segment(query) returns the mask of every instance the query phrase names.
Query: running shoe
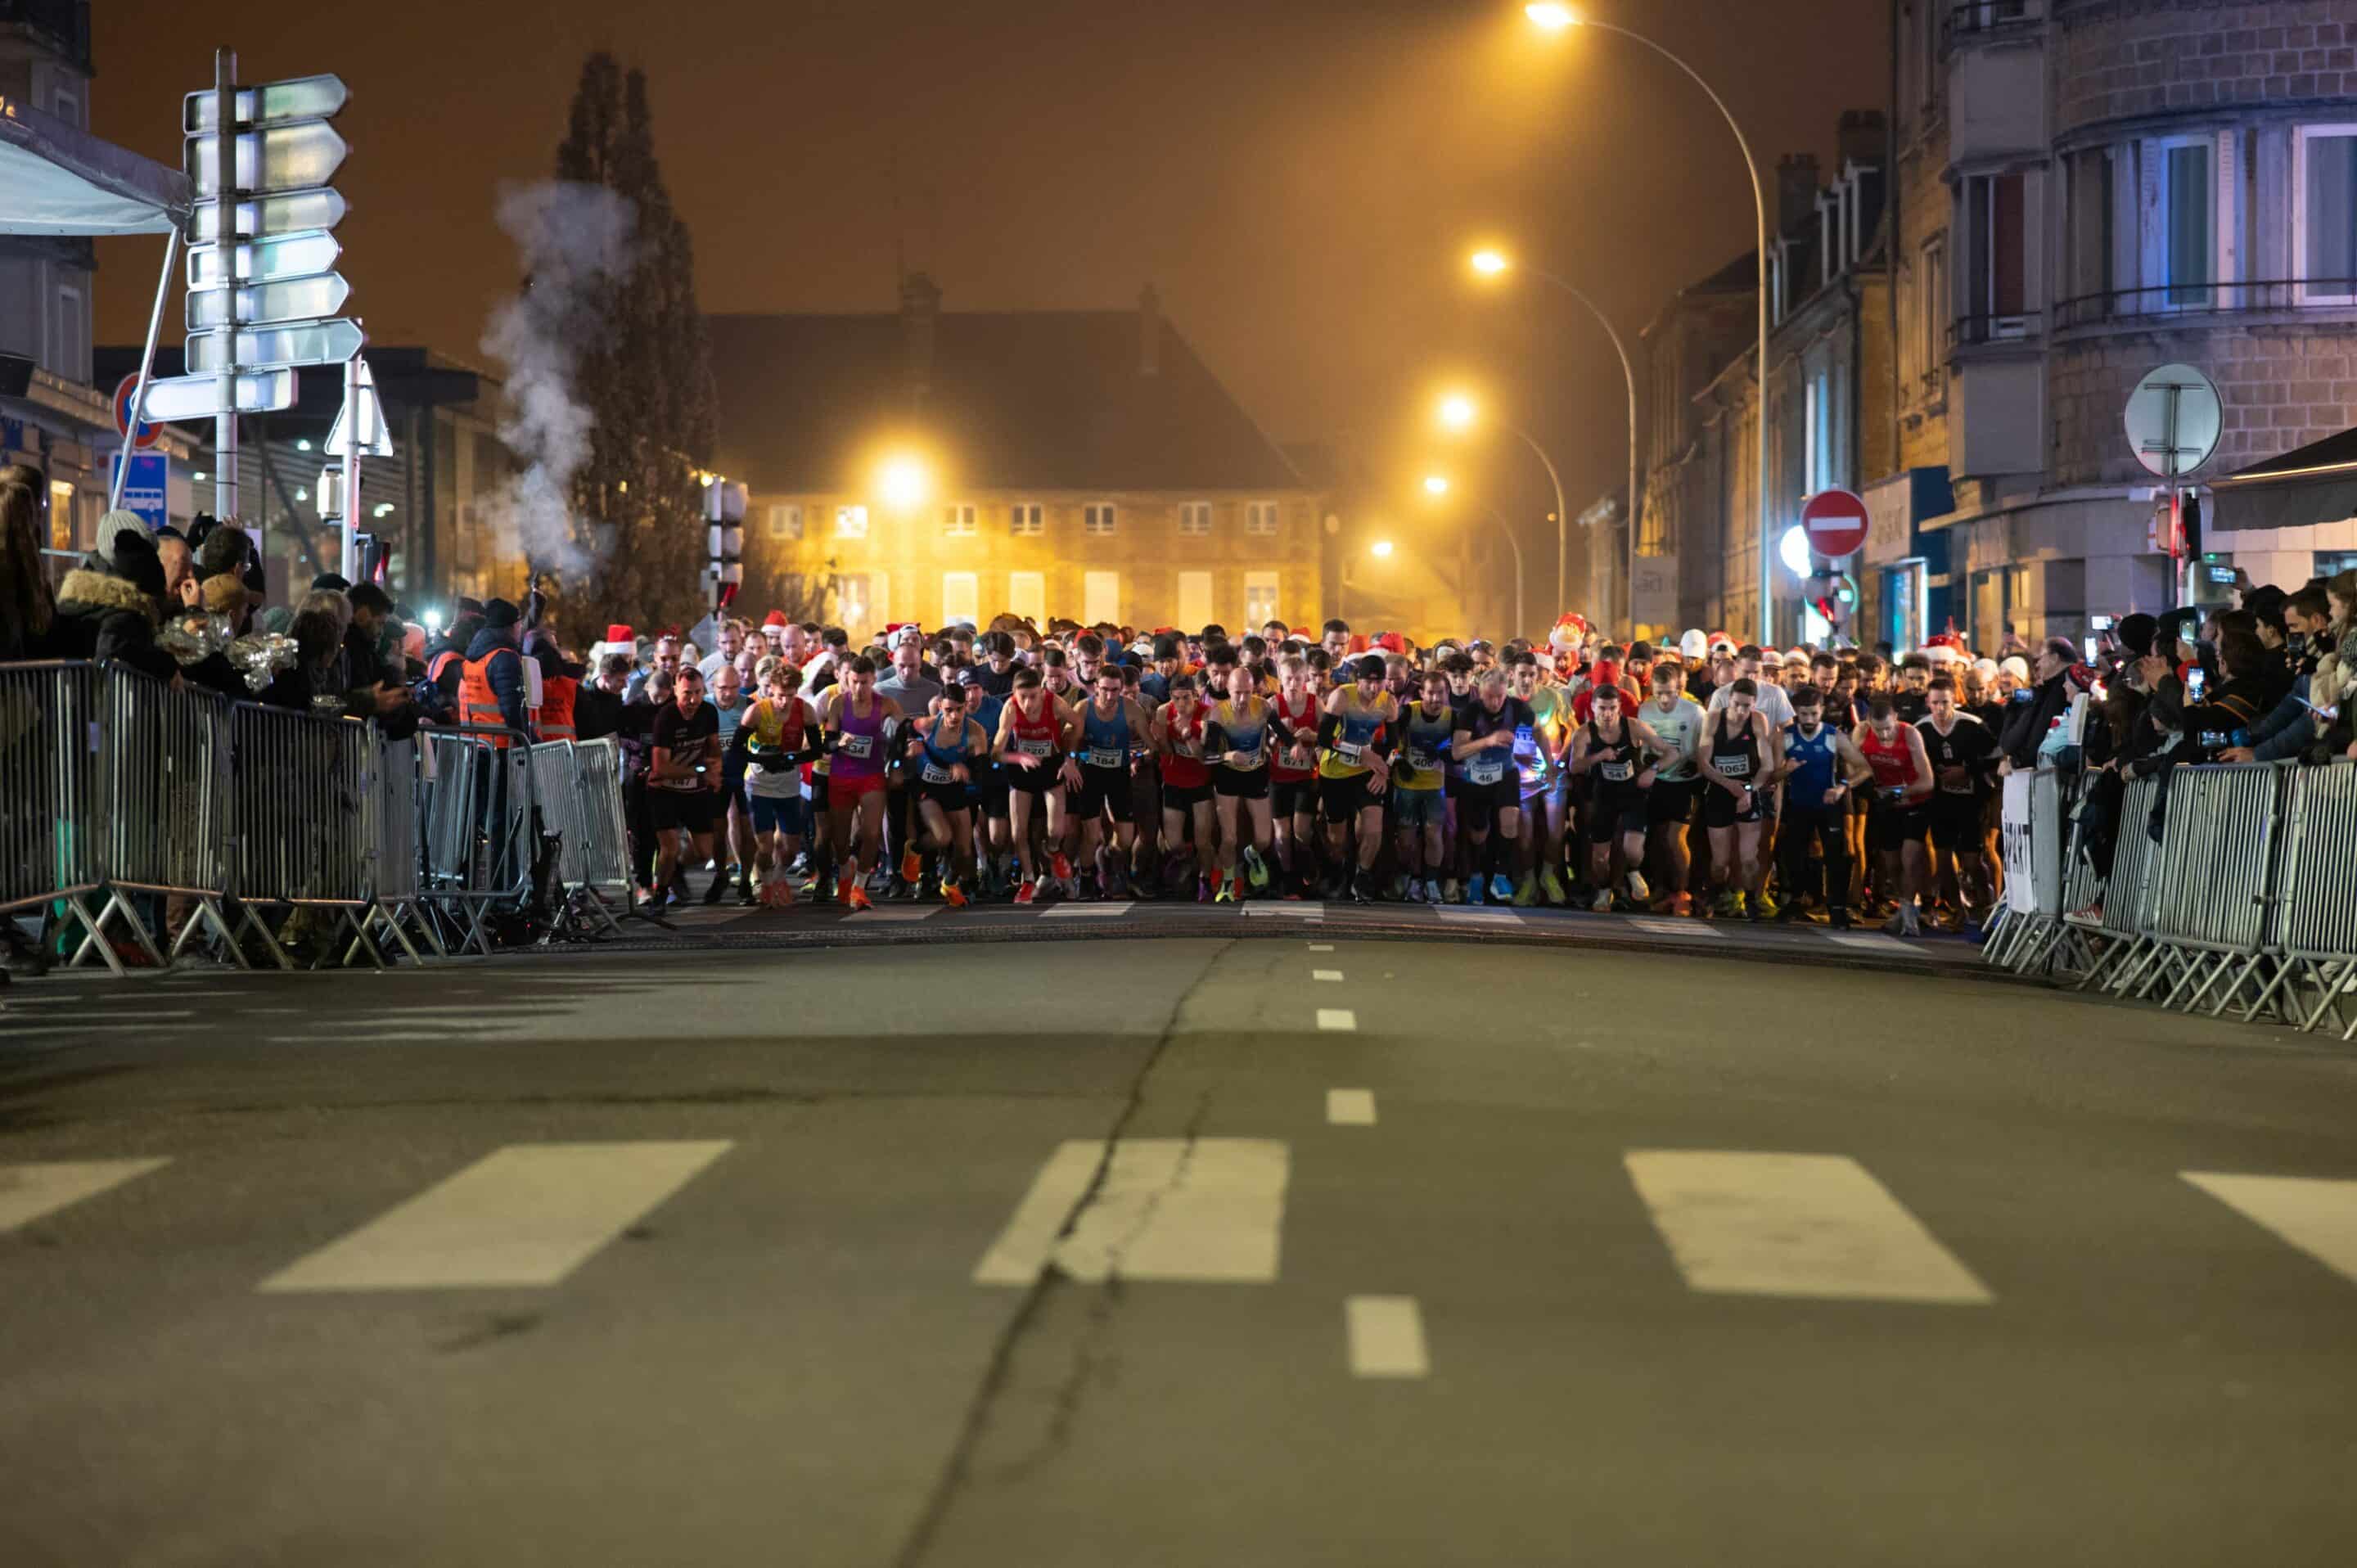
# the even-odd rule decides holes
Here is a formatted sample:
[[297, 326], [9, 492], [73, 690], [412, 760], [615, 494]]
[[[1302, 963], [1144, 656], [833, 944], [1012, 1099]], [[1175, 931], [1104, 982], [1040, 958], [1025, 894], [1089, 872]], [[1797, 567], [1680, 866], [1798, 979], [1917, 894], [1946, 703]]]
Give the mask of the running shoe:
[[1501, 905], [1508, 905], [1513, 901], [1515, 894], [1514, 886], [1505, 874], [1492, 874], [1490, 884], [1491, 902]]
[[866, 890], [855, 883], [850, 887], [845, 899], [847, 907], [855, 912], [872, 908], [872, 902]]
[[1463, 900], [1464, 891], [1455, 877], [1444, 879], [1439, 885], [1439, 902], [1455, 906]]
[[1348, 878], [1348, 896], [1353, 903], [1363, 906], [1374, 902], [1373, 897], [1366, 885], [1372, 878], [1372, 873], [1362, 868]]
[[1837, 906], [1830, 911], [1828, 926], [1835, 930], [1848, 930], [1851, 927], [1851, 916], [1846, 907]]
[[1035, 902], [1037, 895], [1037, 880], [1024, 880], [1017, 886], [1014, 897], [1014, 902], [1017, 905], [1030, 905]]
[[1388, 900], [1394, 902], [1414, 901], [1415, 897], [1412, 887], [1412, 880], [1404, 875], [1395, 875], [1387, 895]]
[[1269, 885], [1270, 874], [1266, 864], [1254, 846], [1247, 845], [1243, 852], [1243, 859], [1252, 885], [1254, 888], [1265, 889]]
[[1590, 904], [1591, 912], [1600, 914], [1610, 913], [1612, 908], [1613, 897], [1609, 887], [1598, 887]]
[[1538, 890], [1537, 880], [1534, 876], [1525, 875], [1518, 886], [1512, 902], [1515, 908], [1534, 908], [1538, 901]]
[[961, 908], [967, 907], [968, 899], [957, 883], [950, 882], [943, 884], [941, 890], [943, 900], [951, 908]]
[[1651, 899], [1650, 888], [1641, 871], [1632, 868], [1627, 873], [1626, 883], [1630, 898], [1640, 907], [1646, 905]]
[[1426, 884], [1421, 877], [1408, 879], [1405, 894], [1405, 902], [1420, 904], [1426, 902]]
[[1911, 904], [1903, 905], [1900, 911], [1904, 923], [1903, 935], [1910, 938], [1921, 938], [1923, 934], [1917, 908]]
[[1467, 879], [1465, 901], [1470, 905], [1483, 905], [1486, 901], [1485, 888], [1483, 879], [1478, 875]]
[[1906, 929], [1905, 908], [1895, 908], [1882, 928], [1886, 933], [1895, 936], [1904, 935]]
[[899, 864], [899, 875], [902, 882], [913, 885], [921, 881], [923, 874], [923, 861], [921, 856], [914, 848], [905, 852]]
[[1753, 897], [1753, 901], [1766, 918], [1774, 918], [1779, 914], [1780, 905], [1764, 888]]
[[1199, 904], [1211, 902], [1213, 896], [1212, 885], [1209, 879], [1199, 876], [1197, 881], [1196, 900]]
[[1437, 878], [1426, 882], [1425, 902], [1433, 907], [1438, 907], [1445, 901], [1442, 885]]
[[1235, 902], [1232, 880], [1225, 875], [1216, 875], [1212, 880], [1213, 893], [1212, 901], [1216, 904], [1232, 903]]
[[1071, 865], [1067, 855], [1059, 850], [1052, 857], [1049, 869], [1052, 875], [1069, 886], [1073, 875]]
[[1552, 906], [1560, 906], [1566, 902], [1566, 891], [1555, 867], [1551, 865], [1544, 867], [1540, 874], [1539, 882], [1545, 902]]
[[1689, 892], [1681, 891], [1673, 897], [1671, 911], [1674, 916], [1684, 918], [1692, 916], [1694, 912], [1693, 895]]

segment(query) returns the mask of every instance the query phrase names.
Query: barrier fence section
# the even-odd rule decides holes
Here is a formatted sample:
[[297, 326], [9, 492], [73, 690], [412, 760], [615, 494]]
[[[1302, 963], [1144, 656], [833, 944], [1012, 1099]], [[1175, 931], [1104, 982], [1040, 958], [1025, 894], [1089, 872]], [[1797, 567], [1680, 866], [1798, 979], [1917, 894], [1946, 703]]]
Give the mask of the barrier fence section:
[[[2072, 827], [2062, 912], [2050, 929], [2040, 914], [1987, 953], [1992, 963], [2074, 979], [2075, 986], [2218, 1017], [2233, 1008], [2244, 1022], [2268, 1015], [2311, 1031], [2330, 1020], [2346, 1038], [2357, 1038], [2357, 1020], [2344, 1010], [2357, 994], [2357, 764], [2341, 760], [2319, 768], [2263, 763], [2187, 766], [2130, 782], [2121, 793], [2108, 878], [2097, 875], [2092, 850], [2103, 836], [2082, 811]], [[2058, 832], [2063, 824], [2060, 809], [2046, 811]]]

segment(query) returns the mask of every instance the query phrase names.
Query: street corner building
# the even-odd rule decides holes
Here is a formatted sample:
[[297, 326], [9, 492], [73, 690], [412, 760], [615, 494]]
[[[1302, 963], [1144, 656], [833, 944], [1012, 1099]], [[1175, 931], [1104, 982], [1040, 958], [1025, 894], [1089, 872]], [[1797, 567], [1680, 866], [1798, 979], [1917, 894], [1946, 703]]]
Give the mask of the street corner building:
[[947, 312], [930, 277], [906, 277], [897, 313], [713, 316], [709, 334], [721, 408], [716, 468], [748, 484], [744, 601], [866, 634], [892, 621], [986, 623], [998, 613], [1155, 628], [1311, 621], [1324, 602], [1324, 500], [1189, 347], [1147, 286], [1135, 309]]

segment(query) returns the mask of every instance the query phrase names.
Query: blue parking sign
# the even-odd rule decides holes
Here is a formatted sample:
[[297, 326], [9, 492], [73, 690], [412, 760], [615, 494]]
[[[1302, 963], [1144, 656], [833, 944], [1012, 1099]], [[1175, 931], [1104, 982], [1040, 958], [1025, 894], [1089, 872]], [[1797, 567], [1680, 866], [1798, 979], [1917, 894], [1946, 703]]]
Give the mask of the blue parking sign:
[[[120, 508], [137, 514], [153, 529], [161, 529], [169, 523], [168, 490], [169, 478], [169, 457], [162, 452], [135, 452], [131, 456], [129, 472], [122, 485]], [[119, 472], [124, 456], [118, 451], [113, 461]]]

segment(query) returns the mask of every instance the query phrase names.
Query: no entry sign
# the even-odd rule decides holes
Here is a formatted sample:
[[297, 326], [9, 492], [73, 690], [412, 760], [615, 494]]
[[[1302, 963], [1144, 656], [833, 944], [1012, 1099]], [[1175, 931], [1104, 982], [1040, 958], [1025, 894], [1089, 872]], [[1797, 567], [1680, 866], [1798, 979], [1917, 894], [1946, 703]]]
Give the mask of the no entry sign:
[[1815, 494], [1804, 503], [1801, 520], [1813, 551], [1821, 557], [1837, 558], [1852, 554], [1863, 545], [1867, 535], [1868, 522], [1866, 504], [1860, 497], [1846, 489], [1833, 489]]

